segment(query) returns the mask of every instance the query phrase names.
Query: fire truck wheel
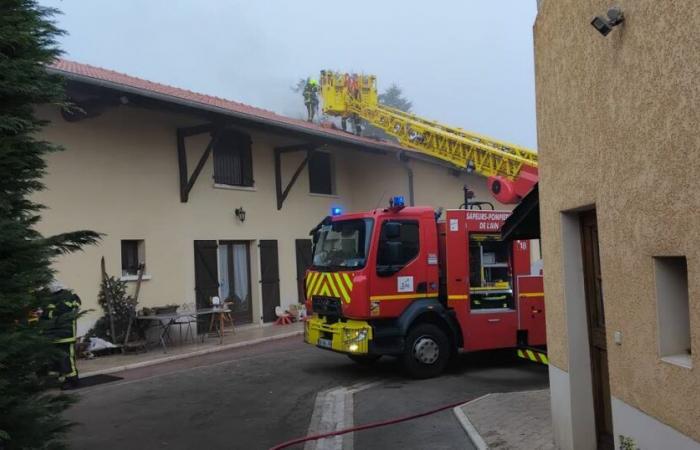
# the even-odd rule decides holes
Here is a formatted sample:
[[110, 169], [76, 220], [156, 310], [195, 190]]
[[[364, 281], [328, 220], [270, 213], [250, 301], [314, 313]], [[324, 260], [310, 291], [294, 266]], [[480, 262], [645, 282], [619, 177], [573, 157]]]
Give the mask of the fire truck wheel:
[[348, 357], [355, 362], [362, 365], [373, 365], [376, 361], [380, 359], [381, 355], [363, 355], [349, 354]]
[[410, 376], [417, 378], [430, 378], [439, 375], [445, 368], [450, 358], [450, 349], [449, 340], [445, 333], [435, 325], [426, 323], [420, 324], [410, 329], [406, 339], [406, 345], [404, 353], [401, 358], [404, 367]]

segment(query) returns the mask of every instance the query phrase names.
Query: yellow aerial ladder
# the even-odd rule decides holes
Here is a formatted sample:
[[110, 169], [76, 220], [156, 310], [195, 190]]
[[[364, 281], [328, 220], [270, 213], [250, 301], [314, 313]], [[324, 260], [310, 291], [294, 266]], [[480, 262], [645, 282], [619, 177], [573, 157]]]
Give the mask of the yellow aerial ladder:
[[320, 80], [324, 114], [356, 119], [360, 118], [396, 138], [402, 146], [422, 154], [434, 157], [447, 162], [461, 169], [478, 173], [488, 178], [488, 185], [495, 198], [502, 203], [517, 203], [537, 182], [537, 153], [532, 150], [429, 120], [380, 104], [378, 100], [376, 77], [372, 75], [350, 74], [322, 70]]

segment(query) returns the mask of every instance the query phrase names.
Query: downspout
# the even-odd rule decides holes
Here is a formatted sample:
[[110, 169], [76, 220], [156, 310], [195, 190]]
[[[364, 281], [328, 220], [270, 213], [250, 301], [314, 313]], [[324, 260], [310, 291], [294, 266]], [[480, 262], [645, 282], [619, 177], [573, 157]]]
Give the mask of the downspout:
[[397, 158], [405, 170], [406, 171], [409, 191], [409, 206], [415, 206], [414, 195], [413, 175], [413, 171], [408, 162], [409, 158], [405, 155], [405, 151], [401, 151], [397, 153]]

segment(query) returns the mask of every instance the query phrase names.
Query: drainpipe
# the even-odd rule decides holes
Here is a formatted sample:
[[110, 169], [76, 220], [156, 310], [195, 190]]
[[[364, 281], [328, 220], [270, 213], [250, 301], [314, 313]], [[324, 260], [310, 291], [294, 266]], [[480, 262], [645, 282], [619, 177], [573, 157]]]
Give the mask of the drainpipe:
[[404, 151], [397, 152], [397, 159], [399, 160], [406, 172], [407, 176], [409, 192], [409, 206], [415, 206], [414, 196], [413, 173], [412, 169], [408, 163], [409, 158], [406, 156]]

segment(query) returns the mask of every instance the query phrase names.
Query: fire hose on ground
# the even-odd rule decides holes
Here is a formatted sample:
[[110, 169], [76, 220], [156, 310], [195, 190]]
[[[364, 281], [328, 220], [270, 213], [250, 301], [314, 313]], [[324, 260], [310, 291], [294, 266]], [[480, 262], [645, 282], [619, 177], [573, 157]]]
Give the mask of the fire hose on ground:
[[329, 432], [310, 435], [289, 440], [279, 444], [270, 448], [270, 450], [278, 450], [290, 447], [290, 446], [302, 443], [336, 436], [358, 431], [386, 426], [416, 419], [427, 416], [449, 409], [454, 408], [471, 400], [471, 399], [445, 405], [420, 413], [402, 417], [380, 421]]

